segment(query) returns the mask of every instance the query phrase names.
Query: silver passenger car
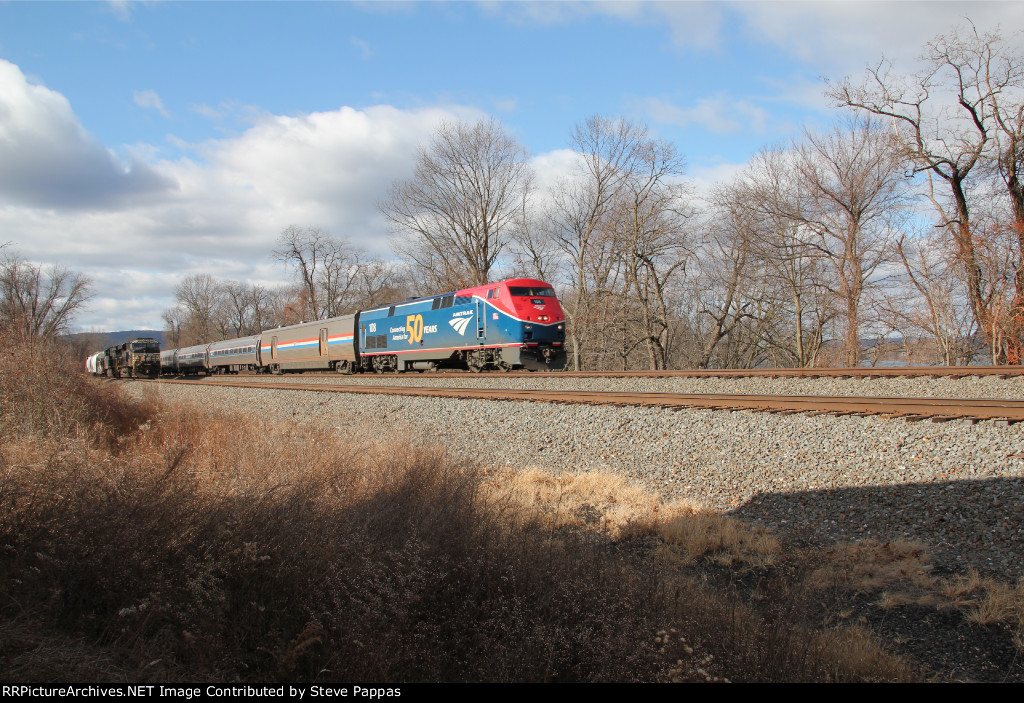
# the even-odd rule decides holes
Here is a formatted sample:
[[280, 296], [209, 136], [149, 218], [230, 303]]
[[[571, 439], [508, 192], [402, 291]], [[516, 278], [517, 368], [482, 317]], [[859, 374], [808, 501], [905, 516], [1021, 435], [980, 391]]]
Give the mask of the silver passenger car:
[[257, 370], [261, 365], [259, 361], [259, 350], [260, 334], [247, 337], [237, 338], [215, 342], [209, 345], [209, 364], [211, 373], [221, 374]]
[[354, 368], [356, 358], [355, 347], [355, 315], [344, 315], [265, 331], [261, 334], [259, 348], [259, 363], [273, 373], [309, 370], [334, 370], [346, 373]]

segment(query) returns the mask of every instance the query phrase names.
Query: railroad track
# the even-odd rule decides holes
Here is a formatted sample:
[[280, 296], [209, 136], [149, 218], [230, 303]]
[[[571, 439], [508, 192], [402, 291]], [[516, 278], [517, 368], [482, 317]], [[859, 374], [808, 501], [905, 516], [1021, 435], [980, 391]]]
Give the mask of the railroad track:
[[[760, 377], [773, 378], [857, 378], [870, 379], [892, 377], [933, 377], [962, 378], [978, 376], [994, 376], [1000, 378], [1024, 376], [1024, 366], [920, 366], [916, 367], [870, 367], [838, 368], [708, 369], [637, 371], [570, 371], [552, 372], [558, 376], [586, 378], [611, 377], [742, 378]], [[530, 376], [531, 372], [512, 372], [511, 375]], [[511, 374], [498, 372], [482, 375], [506, 376]]]
[[[847, 378], [870, 379], [894, 377], [917, 377], [950, 378], [988, 377], [1007, 378], [1024, 376], [1024, 365], [1011, 366], [927, 366], [905, 367], [803, 368], [653, 370], [632, 371], [512, 371], [508, 372], [496, 371], [478, 373], [455, 369], [447, 369], [422, 373], [425, 378], [462, 377], [482, 378], [491, 377], [503, 378], [514, 377], [619, 378], [793, 378]], [[311, 371], [303, 372], [311, 376], [338, 376], [334, 371]], [[251, 372], [242, 372], [241, 376], [257, 375]], [[415, 377], [420, 374], [401, 374]], [[377, 377], [395, 376], [395, 373]]]
[[163, 380], [151, 382], [162, 383], [343, 393], [353, 393], [578, 404], [648, 406], [675, 409], [705, 409], [725, 411], [754, 411], [785, 414], [801, 413], [840, 416], [869, 416], [898, 417], [910, 420], [953, 421], [977, 422], [988, 419], [1001, 426], [1024, 421], [1024, 400], [878, 397], [796, 396], [721, 394], [643, 393], [624, 392], [466, 388], [441, 388], [437, 387], [318, 384], [294, 382], [255, 382], [238, 379], [207, 378], [199, 380]]

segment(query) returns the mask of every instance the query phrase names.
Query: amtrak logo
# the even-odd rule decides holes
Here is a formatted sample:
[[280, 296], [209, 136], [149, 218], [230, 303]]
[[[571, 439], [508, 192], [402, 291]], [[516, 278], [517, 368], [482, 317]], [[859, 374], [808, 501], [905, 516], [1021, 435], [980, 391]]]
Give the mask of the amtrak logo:
[[460, 317], [448, 321], [449, 323], [459, 334], [464, 336], [469, 323], [473, 317]]

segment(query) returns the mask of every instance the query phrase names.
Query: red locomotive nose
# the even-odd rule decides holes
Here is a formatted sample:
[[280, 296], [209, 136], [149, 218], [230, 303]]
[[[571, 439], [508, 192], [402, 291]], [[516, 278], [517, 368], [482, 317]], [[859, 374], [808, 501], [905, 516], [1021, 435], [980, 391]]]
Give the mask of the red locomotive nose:
[[550, 284], [536, 279], [514, 279], [506, 282], [514, 310], [520, 319], [545, 323], [558, 322], [564, 319], [560, 305]]

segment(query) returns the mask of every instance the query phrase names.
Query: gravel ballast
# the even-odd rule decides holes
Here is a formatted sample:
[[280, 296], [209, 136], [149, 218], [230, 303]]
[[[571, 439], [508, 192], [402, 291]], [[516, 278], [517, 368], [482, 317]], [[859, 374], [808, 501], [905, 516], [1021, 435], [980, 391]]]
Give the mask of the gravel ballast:
[[[869, 538], [885, 541], [908, 539], [926, 543], [940, 568], [959, 572], [970, 566], [1007, 579], [1024, 575], [1024, 423], [1000, 428], [991, 423], [917, 422], [893, 419], [576, 405], [250, 389], [161, 384], [155, 392], [164, 400], [182, 400], [263, 417], [323, 422], [341, 431], [369, 428], [391, 436], [398, 432], [415, 442], [442, 442], [452, 454], [488, 465], [539, 468], [549, 472], [604, 471], [625, 475], [672, 499], [684, 499], [775, 530], [785, 539], [811, 544]], [[965, 380], [920, 378], [864, 379], [562, 379], [539, 374], [525, 378], [431, 377], [425, 374], [401, 381], [427, 385], [758, 394], [1020, 398], [1024, 379], [973, 378]], [[321, 383], [397, 384], [395, 377], [308, 376], [282, 379]], [[140, 395], [154, 385], [126, 382], [123, 386]]]
[[986, 376], [957, 379], [946, 377], [888, 377], [869, 380], [862, 378], [778, 378], [762, 377], [728, 378], [705, 377], [697, 378], [675, 377], [603, 377], [575, 378], [553, 373], [537, 373], [526, 376], [482, 376], [467, 374], [408, 373], [404, 374], [363, 375], [305, 374], [274, 376], [244, 376], [248, 382], [293, 382], [351, 385], [406, 385], [454, 388], [490, 388], [690, 393], [705, 394], [797, 395], [1015, 399], [1024, 398], [1024, 376], [1001, 377]]

